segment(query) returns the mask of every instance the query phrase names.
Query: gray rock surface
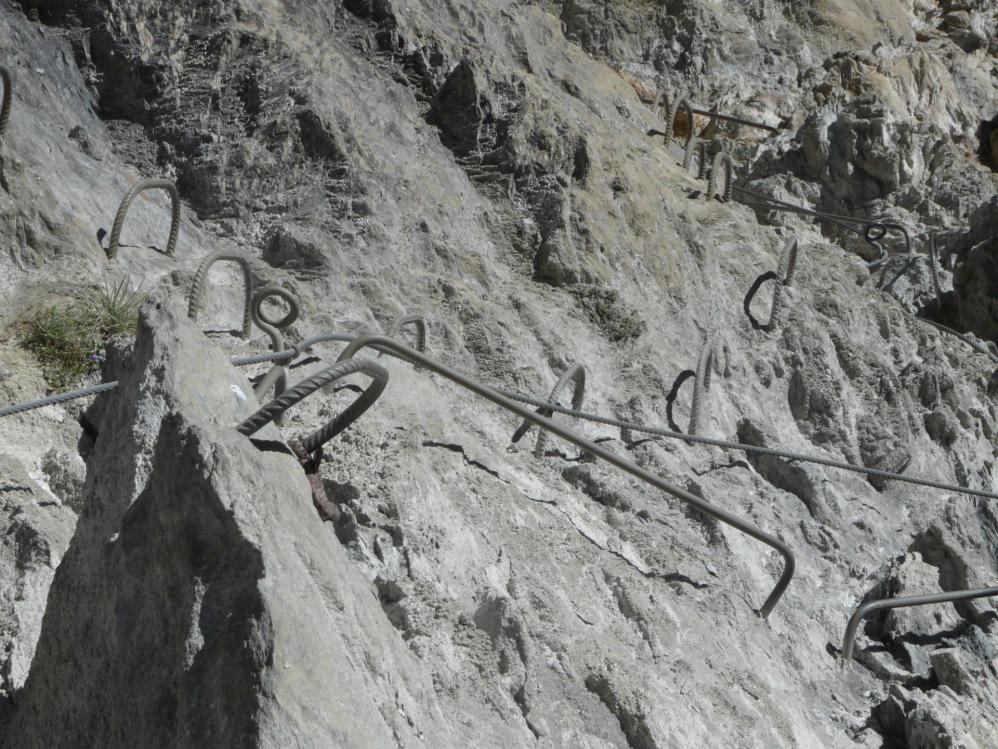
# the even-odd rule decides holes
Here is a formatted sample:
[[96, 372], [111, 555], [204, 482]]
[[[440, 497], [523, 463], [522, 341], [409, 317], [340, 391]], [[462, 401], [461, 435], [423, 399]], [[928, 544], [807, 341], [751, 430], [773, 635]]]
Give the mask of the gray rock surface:
[[[232, 428], [253, 406], [248, 370], [231, 370], [225, 357], [267, 348], [267, 336], [231, 337], [243, 293], [234, 268], [216, 266], [197, 330], [177, 315], [200, 259], [223, 248], [250, 255], [257, 281], [278, 283], [300, 296], [304, 313], [286, 333], [292, 342], [322, 331], [392, 330], [398, 317], [418, 310], [428, 319], [431, 354], [486, 381], [543, 396], [570, 364], [587, 366], [586, 410], [663, 425], [670, 385], [714, 337], [726, 354], [702, 420], [703, 433], [998, 491], [998, 375], [993, 361], [910, 316], [913, 311], [994, 341], [994, 210], [998, 179], [979, 152], [998, 105], [994, 3], [848, 0], [801, 3], [408, 0], [175, 2], [29, 0], [0, 6], [4, 64], [15, 73], [14, 117], [0, 148], [0, 394], [5, 404], [37, 397], [46, 384], [15, 334], [31, 312], [104, 273], [155, 290], [133, 351], [108, 365], [124, 385], [95, 403], [57, 406], [0, 420], [0, 438], [24, 506], [42, 496], [66, 523], [43, 531], [53, 552], [32, 567], [35, 605], [0, 615], [4, 651], [22, 653], [0, 720], [0, 746], [391, 746], [712, 747], [995, 746], [996, 605], [986, 600], [899, 615], [864, 627], [855, 663], [842, 668], [835, 657], [848, 616], [864, 597], [985, 586], [998, 579], [998, 526], [992, 502], [774, 457], [762, 458], [673, 442], [586, 422], [572, 425], [650, 470], [786, 539], [798, 556], [798, 572], [783, 602], [765, 622], [754, 613], [779, 574], [780, 560], [752, 540], [549, 439], [545, 458], [532, 456], [533, 435], [510, 447], [519, 420], [408, 364], [384, 359], [392, 380], [378, 405], [328, 447], [321, 475], [339, 518], [324, 525], [315, 514], [301, 469], [281, 446], [344, 407], [350, 390], [314, 395], [251, 443]], [[892, 218], [910, 228], [919, 259], [885, 290], [863, 262], [872, 256], [863, 238], [829, 224], [712, 200], [648, 131], [664, 127], [653, 105], [659, 84], [692, 92], [695, 103], [780, 126], [777, 134], [695, 120], [737, 157], [739, 182], [766, 194], [832, 212]], [[110, 265], [95, 238], [140, 175], [175, 178], [185, 205], [176, 258], [161, 255], [170, 217], [165, 195], [147, 192], [131, 208], [118, 258]], [[747, 288], [777, 265], [788, 235], [800, 237], [799, 266], [775, 331], [754, 330], [741, 310]], [[924, 259], [927, 233], [934, 231], [947, 265], [939, 310]], [[42, 611], [40, 602], [74, 521], [81, 520]], [[325, 366], [314, 360], [290, 370], [293, 382]], [[24, 573], [7, 564], [0, 586], [8, 591]], [[674, 418], [689, 423], [689, 397], [681, 392]], [[335, 343], [313, 353], [335, 359]]]

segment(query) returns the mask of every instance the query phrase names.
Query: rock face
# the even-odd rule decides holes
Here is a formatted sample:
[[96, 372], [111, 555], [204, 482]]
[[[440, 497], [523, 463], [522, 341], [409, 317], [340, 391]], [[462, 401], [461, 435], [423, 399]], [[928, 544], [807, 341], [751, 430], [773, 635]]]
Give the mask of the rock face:
[[[4, 745], [13, 747], [134, 746], [381, 746], [416, 735], [405, 719], [406, 701], [432, 696], [432, 686], [410, 669], [414, 658], [392, 634], [368, 582], [350, 567], [344, 550], [314, 516], [307, 484], [295, 459], [265, 430], [253, 441], [236, 433], [233, 426], [252, 412], [242, 376], [174, 308], [150, 301], [116, 391], [96, 405], [98, 437], [91, 456], [84, 511], [53, 586], [32, 677], [21, 693]], [[348, 697], [375, 687], [392, 706], [380, 715], [374, 700], [362, 706]]]
[[[639, 465], [783, 538], [797, 554], [797, 577], [767, 621], [755, 613], [781, 572], [781, 559], [750, 538], [554, 440], [535, 458], [534, 431], [511, 446], [519, 421], [439, 377], [384, 357], [392, 382], [375, 407], [326, 449], [320, 475], [336, 519], [324, 524], [313, 509], [307, 480], [286, 445], [344, 408], [354, 382], [313, 395], [251, 441], [233, 429], [256, 406], [250, 382], [268, 369], [233, 370], [226, 358], [267, 349], [269, 338], [258, 329], [245, 341], [228, 333], [242, 312], [241, 277], [231, 265], [215, 266], [197, 327], [179, 315], [200, 260], [220, 250], [248, 255], [257, 284], [277, 284], [301, 298], [301, 316], [284, 333], [291, 344], [321, 332], [393, 331], [401, 316], [423, 314], [431, 355], [486, 382], [544, 397], [570, 366], [586, 366], [586, 411], [654, 424], [689, 424], [690, 396], [670, 387], [713, 340], [720, 360], [700, 415], [703, 434], [998, 492], [998, 372], [992, 359], [915, 315], [996, 341], [995, 230], [998, 175], [982, 150], [997, 112], [995, 3], [850, 0], [779, 3], [619, 0], [397, 0], [172, 2], [25, 0], [0, 5], [4, 65], [14, 73], [12, 121], [0, 144], [0, 354], [0, 404], [30, 400], [47, 390], [37, 363], [17, 342], [30, 316], [105, 275], [153, 293], [132, 347], [115, 349], [103, 375], [122, 384], [87, 408], [80, 401], [0, 419], [0, 554], [0, 746], [690, 747], [995, 746], [996, 602], [985, 600], [872, 618], [860, 632], [853, 664], [836, 657], [848, 616], [863, 599], [992, 585], [998, 576], [995, 502], [774, 456], [733, 453], [555, 415]], [[739, 187], [832, 213], [888, 219], [909, 229], [914, 256], [892, 256], [882, 273], [865, 265], [878, 254], [856, 227], [712, 199], [662, 142], [658, 89], [778, 128], [775, 133], [693, 117], [710, 154], [731, 153]], [[143, 176], [175, 179], [185, 204], [175, 257], [162, 254], [171, 211], [160, 191], [134, 201], [113, 263], [97, 243], [130, 185]], [[778, 267], [788, 238], [799, 238], [798, 266], [772, 330], [752, 325], [742, 311], [748, 289]], [[339, 350], [328, 342], [289, 369], [292, 383], [323, 369]], [[751, 303], [756, 318], [768, 319], [768, 291]], [[889, 251], [906, 249], [896, 229], [881, 241]], [[928, 235], [935, 235], [941, 263], [927, 260]]]

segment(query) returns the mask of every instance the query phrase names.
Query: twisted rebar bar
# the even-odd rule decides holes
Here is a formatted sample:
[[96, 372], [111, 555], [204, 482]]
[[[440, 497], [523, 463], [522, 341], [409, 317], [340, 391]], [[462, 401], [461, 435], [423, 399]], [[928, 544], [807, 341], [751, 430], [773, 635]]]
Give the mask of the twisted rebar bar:
[[319, 373], [304, 380], [265, 405], [237, 426], [237, 432], [249, 437], [272, 421], [276, 423], [288, 409], [321, 388], [351, 374], [360, 373], [369, 376], [372, 382], [351, 405], [322, 427], [296, 443], [304, 455], [312, 454], [327, 442], [347, 428], [372, 406], [387, 386], [389, 374], [383, 367], [368, 359], [352, 358], [341, 360]]
[[163, 179], [146, 179], [138, 182], [127, 192], [120, 205], [113, 223], [109, 243], [106, 252], [108, 259], [113, 260], [118, 252], [120, 237], [124, 221], [130, 206], [134, 199], [142, 192], [149, 189], [162, 189], [170, 195], [172, 209], [170, 233], [164, 253], [169, 256], [174, 256], [180, 227], [181, 209], [180, 196], [176, 186], [172, 181]]
[[[781, 317], [783, 306], [783, 289], [791, 285], [796, 266], [798, 250], [798, 241], [797, 237], [790, 237], [786, 243], [776, 272], [770, 271], [759, 276], [750, 288], [743, 302], [743, 308], [753, 327], [769, 332], [775, 329]], [[751, 303], [762, 284], [770, 280], [775, 281], [773, 296], [769, 320], [765, 323], [760, 323], [751, 312]]]
[[998, 363], [998, 351], [989, 349], [988, 345], [995, 346], [994, 342], [984, 342], [983, 344], [970, 337], [970, 334], [962, 334], [958, 331], [943, 324], [927, 318], [913, 316], [913, 319], [933, 327], [939, 331], [959, 340], [968, 345], [977, 352], [989, 358], [996, 363]]
[[871, 601], [860, 605], [853, 614], [848, 623], [843, 641], [842, 654], [842, 664], [852, 660], [854, 647], [856, 632], [862, 620], [872, 612], [881, 610], [959, 601], [998, 596], [998, 587], [945, 592], [942, 593]]
[[684, 155], [683, 168], [688, 172], [691, 168], [695, 150], [698, 150], [698, 166], [697, 179], [704, 179], [707, 173], [708, 160], [707, 147], [706, 142], [698, 137], [695, 137], [687, 141]]
[[707, 408], [707, 399], [711, 383], [711, 370], [721, 374], [719, 358], [716, 354], [716, 344], [714, 338], [709, 338], [702, 349], [698, 361], [694, 383], [694, 392], [691, 406], [689, 428], [690, 433], [696, 435], [700, 434], [702, 424]]
[[930, 271], [935, 295], [935, 306], [937, 314], [942, 311], [942, 292], [939, 275], [937, 268], [938, 256], [935, 238], [935, 233], [930, 233], [928, 241]]
[[[279, 352], [285, 350], [285, 342], [281, 330], [291, 325], [299, 317], [300, 307], [298, 299], [287, 290], [276, 286], [266, 286], [259, 289], [254, 293], [250, 309], [252, 321], [271, 338], [272, 351]], [[274, 386], [275, 396], [279, 396], [286, 390], [287, 376], [283, 364], [277, 362], [253, 390], [255, 395], [260, 401]], [[263, 303], [270, 297], [278, 297], [287, 303], [289, 310], [285, 317], [277, 320], [268, 318], [262, 308]], [[278, 417], [277, 423], [281, 424]]]
[[0, 66], [0, 78], [3, 84], [3, 92], [2, 101], [0, 101], [0, 143], [2, 143], [3, 137], [7, 129], [9, 124], [12, 106], [12, 97], [13, 87], [12, 76], [10, 72], [6, 67]]
[[[391, 350], [403, 355], [429, 370], [554, 434], [584, 451], [612, 465], [731, 526], [777, 551], [784, 558], [784, 566], [778, 581], [758, 612], [766, 618], [778, 602], [792, 579], [795, 568], [795, 558], [791, 549], [786, 543], [722, 508], [712, 505], [689, 492], [674, 486], [635, 464], [552, 420], [535, 413], [494, 389], [485, 385], [385, 336], [368, 336], [354, 340], [340, 355], [340, 361], [350, 359], [361, 349], [369, 346]], [[541, 401], [541, 405], [556, 410], [556, 404]]]
[[[712, 199], [716, 193], [722, 202], [729, 202], [732, 198], [734, 183], [734, 160], [730, 153], [723, 150], [715, 154], [708, 181], [708, 187], [706, 196], [708, 200]], [[722, 164], [724, 168], [724, 188], [723, 192], [718, 193], [718, 185]]]
[[253, 292], [253, 281], [250, 265], [247, 258], [237, 253], [224, 251], [216, 253], [205, 258], [196, 271], [189, 299], [188, 316], [193, 321], [197, 321], [199, 311], [206, 285], [209, 269], [218, 261], [229, 261], [237, 263], [243, 271], [245, 290], [245, 297], [242, 326], [242, 338], [249, 338], [251, 331]]
[[421, 352], [425, 352], [426, 348], [426, 333], [427, 329], [425, 321], [421, 315], [415, 314], [403, 317], [394, 325], [393, 336], [398, 336], [406, 326], [414, 326], [416, 329], [416, 349]]
[[678, 375], [670, 391], [666, 397], [666, 410], [668, 423], [676, 432], [680, 431], [674, 419], [673, 413], [674, 403], [683, 384], [690, 378], [694, 378], [694, 386], [688, 428], [689, 434], [696, 435], [700, 433], [703, 420], [707, 411], [707, 399], [711, 383], [711, 370], [720, 374], [722, 370], [719, 361], [717, 344], [713, 338], [708, 338], [700, 353], [696, 370], [685, 370]]
[[[586, 378], [585, 370], [583, 365], [576, 365], [566, 370], [552, 389], [547, 400], [552, 403], [557, 403], [562, 392], [569, 382], [573, 382], [572, 408], [577, 410], [582, 408], [584, 402]], [[547, 439], [547, 435], [542, 428], [539, 432], [535, 445], [534, 454], [537, 458], [544, 458]], [[511, 439], [511, 443], [517, 443], [533, 424], [526, 419], [522, 425], [518, 428]], [[541, 408], [538, 412], [549, 419], [553, 416], [553, 410]]]

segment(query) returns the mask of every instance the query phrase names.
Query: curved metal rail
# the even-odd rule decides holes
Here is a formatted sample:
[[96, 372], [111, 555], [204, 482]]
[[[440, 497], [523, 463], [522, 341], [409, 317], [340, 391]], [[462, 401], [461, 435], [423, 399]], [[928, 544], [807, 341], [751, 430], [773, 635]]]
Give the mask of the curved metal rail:
[[[558, 403], [561, 393], [569, 382], [573, 382], [572, 408], [577, 410], [582, 408], [584, 402], [586, 378], [585, 370], [582, 365], [576, 365], [566, 370], [552, 389], [548, 398], [550, 403]], [[537, 437], [534, 452], [535, 457], [544, 458], [547, 438], [546, 434], [542, 428]], [[522, 425], [518, 428], [511, 439], [511, 443], [517, 443], [526, 433], [533, 424], [529, 421], [525, 420]], [[553, 410], [542, 408], [537, 412], [550, 419], [553, 415]]]
[[[790, 237], [784, 248], [777, 271], [770, 271], [759, 276], [750, 288], [743, 302], [743, 308], [753, 327], [769, 332], [775, 329], [780, 320], [783, 307], [783, 289], [791, 285], [796, 267], [799, 243], [797, 237]], [[761, 285], [770, 280], [775, 281], [773, 296], [769, 320], [765, 323], [760, 323], [751, 312], [751, 304]]]
[[881, 610], [959, 601], [998, 596], [998, 586], [994, 587], [948, 592], [907, 597], [875, 600], [860, 605], [853, 614], [848, 623], [843, 641], [842, 652], [842, 663], [852, 660], [856, 633], [862, 620], [871, 613]]
[[222, 261], [229, 261], [234, 262], [240, 266], [243, 272], [245, 291], [245, 297], [242, 326], [242, 338], [249, 338], [251, 331], [253, 294], [254, 288], [250, 265], [246, 257], [237, 253], [224, 251], [216, 253], [205, 258], [196, 271], [188, 303], [188, 317], [193, 321], [197, 321], [199, 311], [202, 301], [210, 268], [216, 263]]
[[372, 347], [377, 350], [386, 349], [402, 355], [429, 370], [554, 434], [560, 438], [649, 484], [733, 527], [777, 551], [784, 558], [784, 567], [776, 585], [759, 610], [760, 616], [767, 617], [784, 593], [794, 574], [795, 558], [789, 546], [781, 540], [722, 508], [708, 503], [689, 492], [672, 485], [628, 460], [591, 441], [547, 418], [535, 413], [494, 389], [479, 382], [386, 336], [365, 336], [350, 343], [339, 356], [340, 361], [351, 359], [361, 348]]
[[878, 257], [866, 265], [872, 269], [878, 267], [891, 255], [880, 242], [890, 230], [898, 231], [903, 235], [907, 254], [913, 254], [911, 237], [906, 227], [896, 222], [885, 220], [864, 219], [806, 208], [773, 198], [741, 186], [735, 184], [732, 191], [748, 195], [756, 200], [738, 199], [741, 203], [750, 207], [781, 212], [785, 212], [814, 217], [844, 229], [861, 235], [867, 243], [877, 249]]
[[125, 218], [132, 202], [141, 192], [151, 189], [162, 189], [170, 195], [172, 209], [170, 233], [164, 253], [169, 256], [174, 256], [180, 227], [181, 209], [180, 197], [176, 186], [172, 181], [164, 179], [146, 179], [138, 182], [130, 188], [121, 202], [113, 223], [108, 246], [106, 252], [108, 259], [113, 260], [118, 252], [121, 232]]
[[[710, 172], [706, 197], [710, 201], [716, 194], [722, 202], [729, 202], [732, 198], [734, 170], [734, 160], [730, 153], [722, 150], [715, 154]], [[719, 193], [718, 186], [722, 164], [724, 169], [724, 190]]]
[[0, 66], [0, 80], [3, 84], [3, 95], [0, 101], [0, 142], [2, 142], [3, 137], [9, 125], [12, 106], [13, 82], [11, 73], [6, 67]]
[[359, 373], [369, 376], [372, 382], [351, 405], [322, 427], [296, 443], [302, 453], [308, 455], [315, 452], [331, 439], [346, 429], [374, 404], [386, 387], [389, 377], [387, 370], [371, 360], [360, 358], [352, 358], [339, 361], [321, 372], [304, 380], [266, 404], [236, 427], [238, 432], [248, 437], [269, 423], [278, 421], [286, 411], [316, 391], [348, 375]]

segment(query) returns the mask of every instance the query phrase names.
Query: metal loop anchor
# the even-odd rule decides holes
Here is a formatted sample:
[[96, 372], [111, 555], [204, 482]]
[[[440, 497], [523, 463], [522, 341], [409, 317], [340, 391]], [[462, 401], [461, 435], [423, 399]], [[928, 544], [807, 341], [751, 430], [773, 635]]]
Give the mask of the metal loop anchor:
[[[297, 320], [300, 310], [299, 300], [290, 292], [278, 286], [265, 286], [255, 291], [250, 308], [251, 320], [271, 338], [272, 351], [277, 352], [286, 350], [285, 340], [281, 331]], [[275, 364], [254, 389], [254, 393], [259, 400], [274, 386], [275, 396], [279, 396], [286, 390], [287, 382], [286, 370], [282, 364]], [[288, 313], [282, 318], [276, 320], [266, 316], [262, 308], [263, 302], [272, 297], [277, 297], [285, 301], [289, 307]]]

